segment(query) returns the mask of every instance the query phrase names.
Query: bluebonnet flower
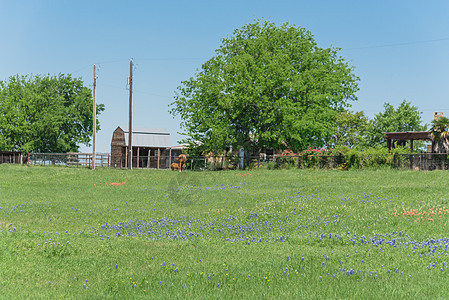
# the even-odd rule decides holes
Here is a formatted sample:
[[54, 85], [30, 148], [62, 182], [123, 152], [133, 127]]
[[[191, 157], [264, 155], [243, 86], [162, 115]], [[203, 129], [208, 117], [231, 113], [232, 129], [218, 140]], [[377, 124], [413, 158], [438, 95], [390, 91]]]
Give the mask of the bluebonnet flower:
[[177, 267], [174, 271], [175, 273], [178, 272], [178, 268]]
[[118, 268], [118, 264], [117, 263], [115, 267], [116, 267], [117, 270]]

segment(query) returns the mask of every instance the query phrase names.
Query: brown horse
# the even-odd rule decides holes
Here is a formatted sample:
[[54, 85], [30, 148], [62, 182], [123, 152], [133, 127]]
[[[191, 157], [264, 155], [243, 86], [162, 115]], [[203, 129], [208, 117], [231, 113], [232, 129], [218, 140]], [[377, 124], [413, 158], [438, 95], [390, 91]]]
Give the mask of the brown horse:
[[187, 158], [185, 154], [180, 154], [178, 157], [179, 164], [180, 168], [179, 167], [180, 173], [184, 168], [185, 170], [186, 166]]
[[179, 168], [179, 164], [177, 163], [172, 163], [171, 166], [171, 170], [178, 170]]
[[177, 170], [178, 168], [180, 172], [184, 169], [186, 168], [186, 164], [187, 158], [185, 154], [180, 154], [177, 158], [178, 163], [172, 163], [171, 165], [171, 169], [173, 170]]

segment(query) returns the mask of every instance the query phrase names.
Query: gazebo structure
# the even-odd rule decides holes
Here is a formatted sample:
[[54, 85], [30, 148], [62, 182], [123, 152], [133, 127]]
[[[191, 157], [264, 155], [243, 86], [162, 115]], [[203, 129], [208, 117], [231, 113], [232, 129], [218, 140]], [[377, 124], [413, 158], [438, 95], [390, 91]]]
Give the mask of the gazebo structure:
[[[169, 168], [170, 164], [170, 152], [171, 144], [170, 133], [164, 129], [160, 128], [138, 128], [133, 128], [132, 137], [132, 142], [133, 168]], [[128, 137], [129, 131], [127, 127], [121, 127], [119, 126], [113, 133], [111, 144], [111, 166], [115, 167], [124, 168], [128, 168]]]
[[410, 141], [410, 151], [413, 152], [413, 141], [418, 140], [428, 141], [432, 141], [432, 138], [429, 131], [423, 131], [421, 132], [386, 132], [384, 137], [387, 139], [387, 146], [389, 150], [391, 150], [392, 144], [395, 140], [401, 143], [405, 146], [405, 141]]

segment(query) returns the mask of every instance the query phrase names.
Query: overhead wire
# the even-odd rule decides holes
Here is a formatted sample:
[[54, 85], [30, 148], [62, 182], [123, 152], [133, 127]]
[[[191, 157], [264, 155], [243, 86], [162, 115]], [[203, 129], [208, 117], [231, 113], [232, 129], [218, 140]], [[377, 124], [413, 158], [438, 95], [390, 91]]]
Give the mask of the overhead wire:
[[370, 46], [357, 47], [349, 48], [342, 48], [342, 50], [360, 50], [367, 49], [384, 48], [389, 47], [404, 46], [411, 45], [428, 43], [444, 41], [449, 41], [449, 38], [440, 38], [442, 39], [425, 40], [408, 42], [389, 44], [380, 45]]

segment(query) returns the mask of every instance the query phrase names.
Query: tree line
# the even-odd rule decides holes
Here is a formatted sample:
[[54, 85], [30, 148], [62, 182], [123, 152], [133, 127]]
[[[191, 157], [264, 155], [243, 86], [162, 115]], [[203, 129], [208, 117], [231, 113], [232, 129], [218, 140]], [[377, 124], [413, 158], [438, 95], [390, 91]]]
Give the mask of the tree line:
[[416, 106], [404, 100], [396, 109], [389, 103], [384, 103], [384, 111], [378, 114], [371, 120], [362, 112], [354, 112], [350, 110], [351, 104], [358, 99], [356, 95], [359, 79], [354, 73], [354, 67], [338, 54], [339, 48], [319, 48], [311, 32], [302, 27], [298, 27], [286, 23], [279, 26], [269, 21], [257, 20], [234, 31], [232, 35], [222, 40], [222, 44], [216, 51], [216, 55], [202, 65], [201, 69], [189, 79], [181, 83], [171, 106], [171, 114], [181, 117], [185, 137], [183, 141], [199, 151], [220, 153], [229, 148], [237, 149], [243, 147], [245, 151], [254, 154], [263, 149], [292, 150], [297, 153], [307, 148], [330, 148], [342, 146], [364, 148], [381, 146], [385, 144], [383, 132], [416, 131], [426, 131], [426, 125], [422, 125], [421, 114]]
[[[354, 74], [354, 68], [339, 53], [339, 48], [322, 48], [318, 46], [312, 33], [306, 29], [285, 23], [279, 26], [266, 20], [256, 20], [234, 31], [231, 35], [223, 39], [215, 55], [204, 63], [194, 76], [180, 83], [170, 107], [170, 113], [174, 116], [180, 116], [184, 139], [179, 142], [187, 143], [199, 153], [211, 152], [218, 153], [229, 150], [243, 148], [249, 155], [266, 149], [301, 151], [308, 148], [356, 147], [360, 149], [385, 145], [383, 132], [424, 131], [428, 126], [422, 124], [421, 114], [416, 106], [405, 100], [396, 107], [388, 103], [384, 103], [384, 110], [370, 119], [362, 112], [351, 111], [351, 105], [357, 98], [359, 78]], [[92, 94], [90, 89], [84, 86], [82, 80], [60, 73], [58, 76], [42, 75], [21, 76], [17, 75], [0, 82], [0, 150], [20, 150], [26, 152], [77, 152], [80, 144], [89, 145], [92, 134]], [[441, 142], [441, 149], [448, 149], [447, 135], [449, 119], [443, 118], [429, 128], [435, 140]], [[97, 104], [97, 114], [104, 110], [104, 104]]]

